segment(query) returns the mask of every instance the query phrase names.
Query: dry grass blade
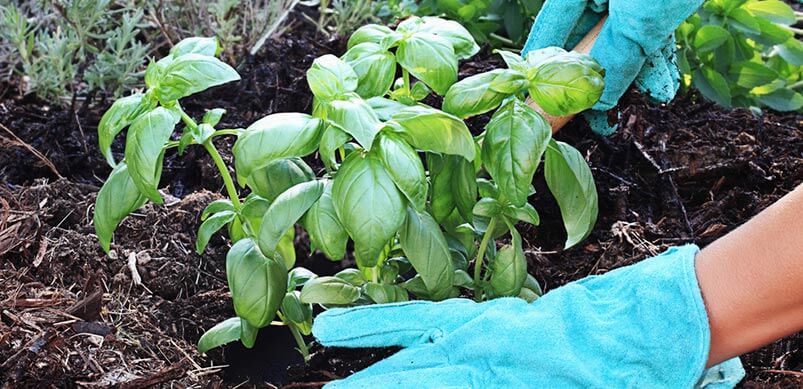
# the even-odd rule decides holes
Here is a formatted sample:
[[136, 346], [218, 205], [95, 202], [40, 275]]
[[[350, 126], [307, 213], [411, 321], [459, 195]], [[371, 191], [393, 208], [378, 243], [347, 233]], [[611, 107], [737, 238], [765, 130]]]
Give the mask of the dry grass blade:
[[13, 137], [17, 144], [25, 148], [44, 163], [58, 178], [63, 178], [53, 163], [44, 155], [29, 144], [25, 142], [21, 139], [12, 131], [2, 124], [0, 124], [0, 128], [1, 128]]

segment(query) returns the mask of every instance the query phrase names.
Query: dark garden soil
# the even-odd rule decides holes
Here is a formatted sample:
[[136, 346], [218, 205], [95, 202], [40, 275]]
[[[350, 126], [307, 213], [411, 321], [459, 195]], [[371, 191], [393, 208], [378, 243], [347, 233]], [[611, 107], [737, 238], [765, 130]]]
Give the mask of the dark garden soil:
[[[59, 108], [16, 93], [13, 85], [0, 85], [0, 227], [0, 380], [7, 387], [146, 387], [160, 384], [181, 387], [229, 387], [244, 383], [255, 386], [316, 387], [359, 370], [392, 353], [388, 350], [323, 349], [315, 345], [311, 363], [304, 367], [285, 328], [273, 327], [263, 330], [251, 351], [236, 343], [200, 356], [194, 346], [203, 331], [233, 315], [225, 274], [226, 239], [215, 236], [202, 257], [193, 252], [200, 211], [219, 194], [222, 184], [210, 159], [197, 150], [166, 156], [164, 175], [166, 206], [148, 205], [125, 220], [116, 233], [112, 257], [105, 256], [97, 244], [91, 222], [95, 195], [109, 169], [97, 150], [96, 125], [107, 103]], [[803, 116], [794, 114], [754, 116], [749, 110], [725, 110], [689, 94], [668, 105], [652, 104], [633, 91], [622, 100], [618, 132], [610, 138], [595, 137], [581, 119], [573, 122], [557, 136], [579, 148], [591, 163], [599, 191], [600, 216], [593, 234], [579, 247], [560, 252], [564, 235], [558, 211], [541, 178], [536, 181], [534, 204], [541, 214], [542, 227], [523, 227], [530, 270], [547, 290], [583, 277], [633, 263], [673, 245], [693, 242], [704, 246], [742, 223], [803, 182]], [[221, 125], [237, 128], [273, 112], [310, 111], [311, 99], [303, 74], [314, 58], [325, 53], [343, 53], [344, 41], [323, 39], [299, 19], [293, 30], [238, 66], [243, 81], [208, 91], [183, 103], [190, 113], [199, 115], [207, 108], [222, 107], [230, 111]], [[742, 387], [803, 387], [803, 334], [797, 334], [742, 357], [749, 374]], [[298, 234], [299, 265], [329, 275], [339, 266], [310, 251], [304, 234]], [[486, 52], [475, 62], [464, 64], [465, 76], [500, 64]], [[219, 141], [227, 158], [231, 139]], [[488, 119], [478, 118], [471, 123], [476, 131]], [[113, 147], [122, 154], [122, 138]]]

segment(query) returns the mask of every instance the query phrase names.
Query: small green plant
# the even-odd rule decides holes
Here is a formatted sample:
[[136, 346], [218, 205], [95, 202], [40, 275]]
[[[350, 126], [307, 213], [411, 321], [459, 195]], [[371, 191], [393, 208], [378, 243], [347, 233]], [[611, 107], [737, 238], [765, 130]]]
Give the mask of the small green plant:
[[495, 46], [518, 47], [523, 45], [536, 15], [540, 10], [543, 4], [542, 0], [424, 0], [416, 2], [400, 0], [383, 0], [378, 2], [380, 14], [403, 18], [413, 14], [424, 16], [445, 16], [458, 21], [469, 30], [476, 40], [481, 43], [490, 43]]
[[21, 78], [22, 92], [35, 94], [42, 99], [66, 103], [71, 101], [74, 95], [85, 96], [91, 91], [116, 96], [138, 84], [149, 47], [134, 38], [141, 32], [138, 27], [143, 17], [142, 11], [124, 7], [119, 9], [113, 8], [110, 1], [85, 0], [45, 2], [0, 5], [0, 45], [8, 54], [0, 62], [6, 62]]
[[375, 0], [315, 0], [318, 4], [319, 18], [315, 23], [320, 31], [329, 35], [346, 36], [362, 25], [377, 20], [374, 13]]
[[[199, 125], [181, 109], [179, 99], [209, 87], [238, 79], [235, 71], [212, 56], [218, 50], [214, 40], [199, 38], [184, 40], [165, 58], [151, 64], [146, 73], [147, 92], [118, 100], [103, 117], [98, 128], [101, 148], [114, 169], [98, 195], [94, 221], [100, 243], [108, 252], [113, 231], [122, 219], [148, 201], [162, 202], [157, 189], [164, 149], [200, 144], [210, 153], [224, 180], [228, 198], [211, 203], [202, 213], [196, 248], [201, 254], [214, 233], [226, 227], [233, 244], [226, 257], [226, 271], [236, 316], [209, 329], [199, 340], [200, 352], [237, 340], [251, 348], [259, 329], [278, 319], [291, 330], [305, 359], [309, 356], [303, 336], [311, 333], [313, 303], [328, 307], [406, 301], [411, 293], [418, 298], [440, 300], [459, 295], [463, 289], [479, 300], [515, 295], [532, 301], [540, 295], [540, 286], [528, 273], [517, 222], [539, 224], [539, 214], [526, 200], [534, 193], [531, 182], [543, 156], [547, 183], [558, 201], [567, 231], [567, 248], [589, 234], [597, 216], [597, 196], [590, 170], [577, 149], [551, 139], [551, 130], [545, 119], [523, 101], [527, 92], [551, 115], [565, 115], [591, 107], [603, 89], [601, 68], [588, 57], [553, 48], [533, 52], [524, 60], [509, 52], [501, 52], [510, 69], [499, 69], [457, 82], [457, 60], [472, 57], [479, 49], [469, 32], [457, 23], [436, 18], [413, 18], [402, 22], [395, 31], [380, 25], [363, 26], [350, 37], [349, 50], [340, 58], [328, 54], [315, 60], [306, 75], [314, 96], [313, 113], [277, 113], [258, 120], [245, 129], [214, 129], [224, 111], [209, 110]], [[294, 237], [297, 223], [308, 232], [312, 247], [336, 262], [346, 257], [350, 239], [357, 268], [322, 277], [295, 265]], [[242, 201], [212, 138], [236, 134], [233, 152], [237, 182], [252, 192]], [[495, 111], [484, 132], [474, 138], [462, 118]], [[125, 159], [117, 163], [110, 152], [111, 139], [128, 125]], [[318, 178], [302, 158], [315, 154], [321, 158], [326, 171]], [[433, 92], [445, 97], [442, 111], [419, 102]], [[176, 123], [186, 125], [178, 141], [170, 141]], [[509, 234], [510, 244], [498, 249], [495, 241]], [[394, 80], [400, 66], [402, 77]], [[473, 258], [473, 276], [468, 273]]]
[[795, 111], [803, 108], [803, 96], [800, 92], [803, 87], [803, 44], [799, 39], [802, 31], [791, 26], [803, 18], [788, 5], [778, 0], [707, 0], [699, 11], [680, 26], [676, 34], [681, 49], [678, 53], [678, 63], [686, 83], [690, 83], [706, 97], [723, 106], [767, 107], [780, 111]]

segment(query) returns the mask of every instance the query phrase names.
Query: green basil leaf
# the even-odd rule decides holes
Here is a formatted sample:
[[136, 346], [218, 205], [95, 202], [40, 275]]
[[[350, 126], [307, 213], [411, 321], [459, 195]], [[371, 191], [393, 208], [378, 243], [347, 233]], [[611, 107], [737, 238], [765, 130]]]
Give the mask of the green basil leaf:
[[754, 1], [748, 2], [744, 5], [742, 7], [748, 10], [756, 16], [777, 23], [785, 25], [794, 25], [796, 22], [796, 18], [794, 10], [787, 4], [779, 0], [763, 0], [761, 1]]
[[512, 245], [507, 245], [500, 249], [494, 259], [492, 266], [492, 272], [490, 284], [495, 296], [518, 296], [524, 284], [527, 277], [527, 265], [522, 246], [522, 240], [520, 235], [517, 230], [511, 225], [509, 226], [512, 239]]
[[476, 150], [474, 140], [468, 128], [463, 121], [454, 116], [430, 107], [420, 106], [411, 106], [393, 115], [391, 125], [402, 134], [406, 141], [418, 149], [431, 152], [462, 156], [469, 161], [473, 161], [476, 155]]
[[228, 226], [228, 230], [229, 236], [232, 242], [235, 243], [247, 236], [243, 223], [239, 217], [233, 220]]
[[787, 62], [791, 65], [796, 66], [803, 66], [803, 42], [793, 38], [790, 38], [784, 43], [775, 47], [781, 57]]
[[374, 97], [366, 100], [368, 104], [373, 110], [381, 121], [389, 121], [393, 115], [408, 107], [405, 105], [393, 100], [382, 97]]
[[355, 31], [354, 31], [349, 39], [347, 47], [350, 49], [355, 46], [367, 42], [369, 43], [380, 44], [388, 37], [395, 35], [394, 31], [387, 26], [375, 24], [369, 24], [359, 28]]
[[241, 319], [238, 317], [233, 317], [217, 324], [204, 333], [199, 340], [197, 346], [199, 353], [203, 354], [212, 349], [240, 339], [241, 331]]
[[303, 157], [314, 152], [318, 147], [324, 126], [321, 120], [305, 114], [295, 113], [280, 113], [267, 116], [257, 121], [240, 134], [232, 149], [238, 180], [241, 185], [245, 185], [248, 177], [254, 171], [268, 164], [273, 160], [292, 157]]
[[381, 123], [376, 115], [369, 105], [362, 99], [358, 97], [354, 97], [347, 100], [338, 100], [330, 102], [328, 119], [337, 125], [345, 132], [353, 136], [364, 149], [369, 150], [372, 146], [374, 139], [380, 128]]
[[525, 60], [518, 54], [509, 51], [501, 50], [494, 50], [494, 53], [499, 54], [502, 58], [506, 64], [508, 68], [522, 73], [526, 73], [529, 67]]
[[252, 193], [246, 199], [243, 203], [242, 207], [240, 210], [240, 217], [251, 233], [248, 235], [253, 236], [257, 234], [261, 228], [262, 218], [265, 214], [270, 206], [270, 201]]
[[302, 183], [295, 185], [279, 195], [272, 203], [263, 217], [258, 237], [259, 248], [265, 253], [269, 255], [275, 251], [278, 244], [288, 229], [292, 227], [307, 211], [319, 198], [323, 192], [323, 183], [317, 180]]
[[529, 91], [532, 98], [545, 112], [555, 116], [563, 116], [575, 113], [591, 108], [599, 99], [604, 88], [604, 84], [601, 67], [588, 56], [575, 53], [567, 53], [546, 59], [533, 69], [528, 77], [530, 82]]
[[537, 226], [540, 224], [540, 217], [535, 208], [529, 203], [525, 203], [522, 207], [508, 206], [504, 211], [505, 215], [514, 220], [525, 222]]
[[324, 180], [324, 189], [320, 197], [310, 208], [305, 215], [303, 224], [309, 235], [312, 247], [321, 251], [331, 260], [340, 260], [345, 256], [348, 234], [338, 218], [332, 198], [332, 180]]
[[[440, 224], [456, 226], [471, 220], [477, 196], [477, 190], [476, 177], [473, 165], [464, 159], [457, 156], [443, 156], [428, 154], [427, 164], [429, 169], [431, 185], [430, 196], [430, 213]], [[457, 219], [457, 223], [450, 223], [449, 219]]]
[[[414, 27], [414, 31], [424, 32], [434, 34], [445, 39], [451, 43], [458, 59], [467, 59], [473, 56], [479, 52], [480, 48], [469, 31], [458, 22], [435, 17], [423, 17], [420, 24]], [[398, 25], [400, 30], [404, 28], [402, 24]], [[402, 23], [409, 23], [409, 20]]]
[[334, 181], [332, 192], [332, 198], [338, 218], [354, 242], [355, 257], [360, 267], [371, 267], [376, 265], [378, 258], [388, 241], [394, 237], [404, 221], [406, 205], [403, 196], [395, 186], [392, 179], [376, 156], [372, 154], [365, 154], [354, 152], [344, 161]]
[[531, 275], [527, 274], [523, 287], [535, 292], [539, 297], [543, 295], [544, 294], [540, 285], [536, 279]]
[[350, 269], [345, 269], [335, 274], [335, 277], [338, 277], [355, 286], [361, 286], [366, 283], [366, 279], [363, 277], [362, 272], [357, 269], [349, 268]]
[[398, 63], [411, 74], [424, 83], [437, 93], [441, 95], [445, 94], [451, 85], [457, 81], [457, 66], [458, 59], [450, 42], [442, 37], [430, 33], [416, 32], [400, 41], [396, 54]]
[[471, 76], [456, 83], [451, 87], [444, 98], [443, 110], [456, 116], [464, 118], [485, 113], [497, 108], [506, 98], [514, 94], [527, 89], [528, 82], [524, 75], [516, 71], [505, 69], [497, 69], [492, 71]]
[[750, 38], [763, 45], [771, 46], [783, 43], [794, 37], [794, 33], [786, 28], [782, 27], [782, 26], [762, 18], [756, 18], [756, 22], [758, 23], [762, 33], [758, 35], [752, 35]]
[[233, 68], [216, 58], [199, 54], [191, 53], [182, 55], [176, 58], [166, 67], [161, 75], [155, 92], [160, 101], [164, 103], [176, 100], [219, 85], [234, 81], [240, 80], [240, 76]]
[[309, 280], [317, 277], [317, 275], [308, 269], [301, 267], [294, 267], [288, 274], [288, 286], [287, 291], [294, 291], [297, 287], [302, 286]]
[[292, 268], [295, 264], [296, 260], [295, 243], [294, 241], [295, 237], [295, 229], [292, 225], [280, 239], [276, 247], [276, 252], [283, 261], [286, 268]]
[[529, 195], [533, 177], [551, 137], [551, 127], [543, 117], [525, 103], [517, 99], [512, 99], [496, 112], [486, 127], [486, 133], [482, 147], [482, 157], [485, 167], [498, 186], [500, 194], [514, 205], [519, 207], [525, 204]]
[[203, 116], [202, 123], [207, 124], [213, 127], [219, 123], [222, 117], [226, 112], [226, 110], [221, 108], [216, 108], [207, 111]]
[[475, 205], [473, 209], [473, 214], [480, 217], [491, 218], [496, 217], [502, 214], [503, 208], [499, 201], [494, 198], [481, 198]]
[[351, 135], [342, 130], [337, 124], [329, 124], [324, 132], [320, 142], [319, 153], [324, 165], [330, 170], [336, 170], [338, 165], [337, 163], [336, 154], [337, 150], [352, 139]]
[[534, 50], [528, 52], [525, 58], [527, 69], [535, 69], [543, 63], [553, 58], [557, 57], [561, 57], [567, 55], [568, 53], [565, 49], [558, 47], [551, 46], [545, 48]]
[[135, 120], [138, 112], [143, 104], [143, 94], [133, 94], [133, 95], [121, 98], [114, 102], [110, 108], [104, 113], [98, 125], [98, 136], [99, 148], [110, 166], [114, 167], [116, 163], [111, 151], [111, 145], [116, 135]]
[[415, 101], [419, 101], [424, 99], [431, 94], [432, 91], [422, 82], [415, 82], [411, 88], [410, 95]]
[[428, 187], [425, 170], [419, 157], [414, 149], [397, 135], [390, 133], [384, 133], [379, 137], [377, 153], [386, 170], [399, 190], [404, 194], [416, 210], [422, 211], [426, 205]]
[[487, 179], [483, 178], [478, 178], [477, 182], [479, 193], [481, 197], [485, 197], [498, 198], [499, 194], [498, 193], [498, 188], [495, 183]]
[[213, 37], [190, 37], [182, 40], [170, 49], [170, 54], [175, 58], [187, 54], [198, 54], [212, 57], [216, 56], [219, 48], [217, 38]]
[[782, 88], [770, 93], [758, 96], [757, 99], [763, 104], [775, 110], [783, 112], [793, 111], [797, 111], [803, 108], [803, 97], [800, 93], [788, 88]]
[[307, 72], [307, 80], [311, 90], [315, 96], [327, 100], [332, 100], [340, 97], [349, 92], [353, 92], [357, 89], [359, 82], [358, 76], [349, 64], [333, 55], [329, 54], [320, 57], [314, 60], [313, 64]]
[[385, 95], [389, 90], [394, 80], [396, 72], [396, 60], [394, 55], [376, 43], [365, 42], [352, 47], [346, 52], [342, 58], [345, 62], [353, 68], [359, 79], [358, 85], [355, 92], [365, 99], [366, 98]]
[[211, 215], [223, 211], [234, 211], [234, 207], [230, 199], [218, 199], [209, 204], [203, 211], [201, 215], [201, 220], [203, 221], [207, 219]]
[[454, 273], [454, 286], [460, 287], [468, 289], [473, 289], [474, 285], [473, 278], [467, 272], [463, 270], [457, 269]]
[[737, 85], [746, 88], [751, 88], [766, 84], [780, 77], [779, 73], [772, 69], [760, 63], [749, 61], [744, 61], [730, 65], [730, 73], [731, 79], [735, 79]]
[[702, 27], [695, 33], [693, 45], [699, 54], [707, 53], [712, 51], [724, 44], [730, 36], [730, 33], [722, 27], [717, 25], [710, 24]]
[[423, 281], [422, 277], [419, 275], [417, 275], [412, 278], [408, 280], [401, 284], [401, 288], [402, 287], [420, 299], [430, 300], [427, 288]]
[[581, 153], [566, 143], [553, 141], [547, 150], [544, 171], [547, 184], [558, 203], [567, 233], [567, 240], [564, 248], [568, 249], [586, 238], [591, 232], [597, 219], [598, 211], [598, 197], [592, 173]]
[[529, 303], [531, 303], [541, 297], [535, 292], [530, 289], [522, 287], [520, 291], [518, 296], [517, 297], [526, 301]]
[[214, 214], [203, 222], [199, 228], [196, 241], [196, 254], [202, 255], [212, 235], [234, 220], [236, 214], [232, 211], [221, 211]]
[[240, 319], [240, 339], [242, 344], [247, 348], [252, 348], [255, 344], [256, 338], [258, 334], [259, 328], [255, 327], [251, 325], [245, 320]]
[[446, 240], [437, 222], [428, 214], [424, 212], [419, 212], [408, 206], [405, 223], [400, 231], [399, 240], [402, 248], [407, 258], [422, 278], [432, 299], [439, 300], [446, 298], [451, 291], [454, 270], [450, 251]]
[[403, 288], [399, 286], [390, 284], [384, 284], [369, 282], [363, 287], [365, 294], [374, 302], [378, 304], [382, 304], [408, 301], [409, 297], [407, 291]]
[[749, 34], [761, 34], [760, 26], [755, 17], [748, 11], [742, 8], [736, 8], [728, 14], [728, 21], [730, 26], [741, 32]]
[[142, 206], [147, 200], [137, 188], [129, 174], [127, 164], [122, 160], [113, 170], [99, 191], [96, 199], [93, 218], [93, 222], [98, 239], [103, 250], [108, 254], [113, 234], [120, 222], [129, 214]]
[[724, 107], [731, 107], [732, 99], [730, 88], [726, 79], [720, 73], [713, 69], [706, 67], [696, 70], [693, 77], [693, 84], [701, 93], [705, 97], [719, 104]]
[[153, 89], [158, 86], [158, 83], [160, 79], [162, 70], [164, 70], [159, 66], [159, 62], [169, 59], [169, 61], [172, 61], [172, 57], [166, 57], [159, 61], [150, 60], [145, 72], [144, 77], [145, 84], [148, 89]]
[[345, 305], [355, 302], [360, 296], [360, 290], [343, 279], [336, 277], [327, 276], [313, 279], [307, 282], [302, 289], [300, 295], [300, 302], [307, 304]]
[[284, 316], [285, 320], [288, 320], [293, 323], [303, 323], [306, 319], [307, 316], [305, 308], [309, 308], [309, 304], [302, 304], [299, 297], [300, 293], [296, 291], [287, 292], [283, 300], [281, 310]]
[[254, 193], [272, 202], [282, 193], [297, 184], [315, 179], [315, 175], [311, 168], [300, 158], [296, 157], [275, 160], [263, 167], [252, 172], [247, 179], [248, 185]]
[[255, 327], [261, 328], [269, 324], [273, 319], [284, 297], [287, 284], [287, 271], [282, 262], [265, 257], [260, 251], [253, 239], [245, 237], [233, 245], [227, 254], [226, 263], [226, 272], [236, 315]]
[[163, 148], [170, 138], [176, 124], [180, 118], [179, 114], [174, 111], [162, 107], [158, 107], [140, 116], [131, 124], [128, 131], [125, 153], [130, 175], [140, 192], [156, 204], [162, 204], [163, 200], [157, 189], [161, 172], [161, 161], [164, 152]]

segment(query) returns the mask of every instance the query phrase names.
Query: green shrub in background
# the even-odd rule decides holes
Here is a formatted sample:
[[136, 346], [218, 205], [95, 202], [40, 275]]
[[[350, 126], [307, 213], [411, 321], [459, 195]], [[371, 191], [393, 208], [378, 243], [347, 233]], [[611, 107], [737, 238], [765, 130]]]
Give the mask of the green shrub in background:
[[382, 17], [395, 17], [400, 19], [405, 18], [413, 14], [421, 16], [444, 16], [460, 22], [474, 37], [480, 43], [489, 43], [496, 47], [504, 46], [511, 47], [519, 47], [523, 45], [526, 39], [533, 21], [543, 4], [543, 0], [421, 0], [417, 1], [409, 0], [382, 0], [377, 2], [377, 14]]
[[778, 0], [707, 0], [699, 11], [680, 26], [676, 34], [679, 46], [678, 61], [686, 85], [692, 85], [706, 97], [725, 107], [767, 107], [780, 111], [797, 111], [803, 107], [803, 96], [800, 92], [803, 88], [803, 44], [800, 40], [801, 30], [793, 27], [803, 17], [788, 5]]
[[137, 73], [142, 70], [150, 46], [135, 39], [140, 32], [139, 27], [143, 19], [143, 12], [130, 7], [114, 6], [110, 0], [76, 0], [72, 1], [7, 3], [0, 5], [0, 36], [5, 56], [0, 59], [8, 75], [17, 74], [23, 76], [21, 84], [24, 93], [33, 93], [45, 100], [68, 102], [75, 95], [85, 90], [99, 90], [109, 94], [118, 95], [138, 84]]
[[143, 86], [141, 80], [148, 57], [154, 55], [154, 50], [165, 50], [189, 35], [215, 35], [228, 48], [221, 54], [231, 62], [235, 63], [246, 58], [248, 50], [256, 52], [268, 38], [284, 31], [288, 15], [301, 0], [218, 0], [212, 1], [178, 0], [167, 1], [155, 0], [122, 1], [114, 0], [26, 0], [20, 1], [0, 0], [0, 66], [4, 79], [18, 85], [22, 94], [32, 93], [44, 100], [69, 104], [75, 96], [80, 99], [93, 95], [117, 97], [135, 88]]

